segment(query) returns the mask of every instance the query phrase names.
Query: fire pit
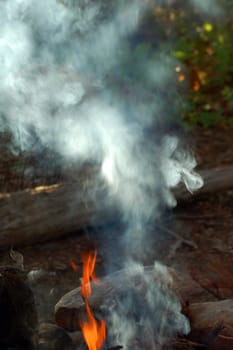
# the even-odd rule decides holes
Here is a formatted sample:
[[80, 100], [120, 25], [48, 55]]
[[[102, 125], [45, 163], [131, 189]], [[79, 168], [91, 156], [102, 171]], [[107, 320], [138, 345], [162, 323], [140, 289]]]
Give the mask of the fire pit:
[[[92, 293], [90, 293], [89, 281], [88, 283], [84, 277], [81, 287], [73, 290], [64, 296], [62, 298], [55, 307], [55, 315], [57, 324], [62, 327], [70, 331], [82, 330], [89, 349], [99, 349], [101, 345], [90, 345], [88, 336], [95, 339], [90, 333], [86, 335], [83, 324], [87, 327], [95, 324], [91, 309], [95, 311], [96, 314], [101, 315], [106, 319], [109, 346], [120, 344], [126, 348], [134, 346], [138, 343], [138, 347], [144, 348], [151, 347], [157, 348], [169, 343], [178, 333], [188, 333], [189, 329], [189, 324], [185, 317], [181, 312], [181, 305], [175, 291], [172, 276], [167, 268], [158, 263], [151, 267], [145, 268], [139, 264], [133, 264], [126, 269], [117, 272], [93, 284]], [[102, 320], [92, 331], [97, 333], [98, 327], [100, 334], [104, 332], [105, 325]], [[83, 323], [82, 319], [84, 318], [87, 312], [88, 323]], [[88, 298], [86, 300], [85, 287], [88, 289]], [[91, 263], [91, 276], [93, 267]], [[84, 272], [86, 268], [84, 264]]]

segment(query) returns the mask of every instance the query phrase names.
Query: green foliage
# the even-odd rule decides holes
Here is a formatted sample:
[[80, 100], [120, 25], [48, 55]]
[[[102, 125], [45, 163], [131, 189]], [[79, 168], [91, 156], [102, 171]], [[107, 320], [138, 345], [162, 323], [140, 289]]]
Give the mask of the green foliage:
[[[233, 24], [231, 16], [222, 18], [218, 21], [213, 19], [205, 20], [201, 17], [195, 16], [190, 17], [190, 12], [177, 9], [173, 18], [175, 17], [174, 25], [178, 34], [175, 48], [173, 54], [175, 58], [182, 62], [186, 69], [184, 70], [181, 65], [179, 72], [180, 83], [186, 81], [188, 88], [189, 111], [184, 112], [184, 119], [190, 123], [200, 124], [206, 127], [218, 124], [233, 125], [233, 50], [232, 46], [233, 30]], [[233, 13], [233, 1], [226, 2], [227, 10]]]
[[232, 107], [233, 109], [233, 87], [227, 86], [226, 86], [222, 89], [221, 93], [222, 91], [222, 95], [223, 101], [224, 101], [230, 106], [228, 107]]

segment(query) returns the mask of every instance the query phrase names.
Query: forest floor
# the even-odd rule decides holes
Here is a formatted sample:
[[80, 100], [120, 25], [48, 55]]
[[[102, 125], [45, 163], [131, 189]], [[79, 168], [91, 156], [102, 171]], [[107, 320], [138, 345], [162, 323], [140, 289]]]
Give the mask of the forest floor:
[[[164, 227], [160, 227], [156, 233], [152, 228], [152, 251], [147, 263], [149, 263], [156, 259], [174, 267], [181, 272], [188, 272], [201, 288], [201, 293], [186, 297], [189, 302], [198, 301], [215, 300], [233, 297], [233, 189], [223, 193], [218, 193], [196, 198], [183, 206], [177, 208], [164, 219]], [[63, 294], [80, 285], [80, 279], [82, 272], [81, 254], [84, 250], [91, 249], [95, 246], [98, 250], [96, 271], [97, 277], [105, 274], [108, 269], [106, 255], [113, 253], [119, 261], [122, 253], [116, 250], [117, 242], [120, 236], [119, 227], [107, 227], [94, 229], [90, 228], [64, 239], [17, 249], [24, 255], [24, 266], [30, 277], [30, 284], [35, 294], [40, 321], [53, 321], [53, 311], [54, 305]], [[233, 135], [233, 129], [220, 127], [206, 129], [195, 127], [191, 134], [194, 144], [194, 149], [199, 169], [205, 169], [217, 167], [233, 163], [232, 145]], [[8, 252], [0, 252], [0, 265], [13, 263]], [[77, 271], [72, 270], [71, 265], [75, 263]]]

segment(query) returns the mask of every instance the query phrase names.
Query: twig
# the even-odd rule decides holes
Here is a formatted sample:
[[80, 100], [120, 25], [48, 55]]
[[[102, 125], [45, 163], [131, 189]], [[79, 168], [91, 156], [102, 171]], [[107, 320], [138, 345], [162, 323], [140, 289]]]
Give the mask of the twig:
[[187, 346], [187, 349], [198, 349], [196, 348], [203, 349], [207, 349], [208, 347], [207, 345], [199, 343], [194, 342], [187, 339], [178, 339], [173, 342], [173, 346], [174, 346], [176, 350], [178, 347], [182, 349], [185, 349], [185, 346]]
[[163, 226], [159, 225], [158, 226], [159, 228], [165, 232], [166, 232], [170, 235], [174, 237], [180, 241], [180, 245], [182, 243], [184, 243], [189, 246], [195, 249], [198, 249], [198, 247], [196, 243], [190, 240], [188, 240], [184, 238], [175, 232]]

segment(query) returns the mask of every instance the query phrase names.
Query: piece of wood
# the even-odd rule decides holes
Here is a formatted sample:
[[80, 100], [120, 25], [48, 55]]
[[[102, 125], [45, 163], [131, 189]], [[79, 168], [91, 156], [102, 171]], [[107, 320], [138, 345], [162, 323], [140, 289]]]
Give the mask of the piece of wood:
[[[203, 291], [189, 275], [184, 274], [183, 278], [177, 276], [176, 272], [173, 269], [163, 266], [159, 265], [144, 267], [143, 273], [126, 269], [120, 270], [103, 278], [97, 283], [92, 283], [92, 292], [88, 299], [91, 309], [98, 314], [102, 314], [111, 309], [115, 299], [122, 295], [128, 295], [132, 289], [137, 293], [139, 289], [139, 299], [142, 290], [147, 290], [148, 286], [145, 281], [143, 276], [153, 284], [156, 286], [158, 292], [162, 290], [162, 294], [169, 300], [171, 295], [178, 300], [186, 300], [190, 297], [195, 299], [195, 287], [197, 290], [196, 295], [200, 295]], [[55, 318], [58, 325], [70, 331], [75, 331], [80, 329], [80, 321], [82, 321], [86, 314], [85, 304], [81, 294], [81, 287], [78, 287], [65, 294], [58, 302], [55, 306]], [[144, 303], [144, 292], [142, 298]]]
[[[97, 174], [98, 170], [94, 167], [89, 167], [87, 171], [79, 172], [75, 181], [22, 191], [11, 193], [0, 194], [0, 216], [1, 220], [0, 231], [0, 248], [9, 248], [10, 246], [27, 245], [59, 238], [60, 237], [71, 233], [89, 225], [105, 224], [116, 219], [117, 213], [116, 207], [109, 208], [109, 202], [106, 204], [107, 193], [106, 186]], [[224, 168], [208, 170], [200, 173], [203, 177], [205, 183], [203, 188], [193, 194], [189, 193], [184, 187], [180, 186], [174, 192], [177, 199], [178, 203], [200, 195], [229, 189], [233, 187], [233, 166]]]

